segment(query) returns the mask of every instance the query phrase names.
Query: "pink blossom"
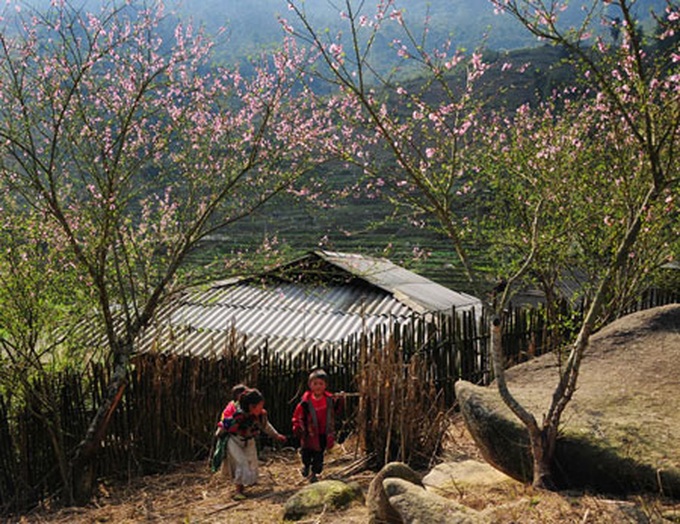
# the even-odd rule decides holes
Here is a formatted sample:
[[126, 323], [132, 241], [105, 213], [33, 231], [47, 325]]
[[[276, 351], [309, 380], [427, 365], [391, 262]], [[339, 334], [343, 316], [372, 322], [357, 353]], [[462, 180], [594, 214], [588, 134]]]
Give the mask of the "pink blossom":
[[402, 11], [394, 9], [390, 14], [390, 19], [395, 20], [401, 25], [403, 26], [404, 22], [403, 19], [403, 15]]

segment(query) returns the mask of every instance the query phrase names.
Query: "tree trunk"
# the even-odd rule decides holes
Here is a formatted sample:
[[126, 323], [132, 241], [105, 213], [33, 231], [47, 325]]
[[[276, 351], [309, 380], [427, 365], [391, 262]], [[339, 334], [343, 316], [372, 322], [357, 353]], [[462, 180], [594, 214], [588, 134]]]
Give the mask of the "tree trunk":
[[515, 415], [520, 419], [527, 429], [529, 437], [533, 463], [533, 486], [553, 490], [555, 486], [552, 475], [553, 458], [557, 433], [556, 429], [546, 423], [541, 428], [536, 421], [535, 417], [524, 408], [514, 397], [510, 392], [506, 383], [501, 337], [502, 337], [501, 328], [502, 323], [500, 318], [497, 314], [492, 320], [491, 333], [491, 340], [493, 364], [499, 393], [502, 399]]
[[129, 361], [129, 351], [121, 351], [115, 359], [114, 369], [107, 388], [107, 392], [93, 418], [84, 437], [75, 450], [71, 464], [71, 498], [75, 504], [82, 505], [89, 503], [94, 491], [95, 472], [94, 461], [97, 452], [105, 435], [112, 416], [120, 402], [127, 382], [127, 373]]
[[529, 427], [530, 441], [533, 463], [533, 478], [532, 485], [535, 487], [555, 491], [556, 487], [553, 476], [553, 466], [555, 445], [556, 439], [551, 437], [553, 432], [550, 427], [544, 427], [541, 429], [534, 427]]

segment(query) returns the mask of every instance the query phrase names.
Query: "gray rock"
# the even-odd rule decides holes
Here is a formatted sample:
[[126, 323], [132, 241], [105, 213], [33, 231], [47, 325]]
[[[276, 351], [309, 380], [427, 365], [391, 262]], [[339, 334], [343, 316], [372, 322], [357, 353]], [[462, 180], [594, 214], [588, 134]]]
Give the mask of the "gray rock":
[[400, 516], [404, 524], [486, 524], [490, 522], [483, 514], [452, 501], [405, 480], [397, 478], [387, 478], [382, 482], [390, 504]]
[[424, 476], [422, 481], [424, 486], [429, 489], [433, 489], [443, 494], [452, 493], [457, 493], [469, 486], [494, 486], [516, 483], [518, 482], [485, 462], [470, 459], [454, 462], [445, 462], [437, 465]]
[[509, 476], [522, 482], [530, 482], [532, 477], [532, 463], [528, 438], [524, 427], [505, 406], [499, 396], [498, 392], [493, 387], [485, 388], [479, 387], [465, 381], [458, 381], [455, 386], [456, 398], [459, 404], [467, 427], [485, 459], [493, 466]]
[[[600, 493], [660, 492], [667, 496], [680, 498], [680, 411], [676, 408], [680, 394], [680, 304], [640, 312], [618, 320], [594, 335], [583, 360], [576, 393], [562, 416], [562, 426], [556, 449], [555, 481], [560, 488], [588, 489]], [[467, 426], [486, 460], [509, 476], [528, 483], [532, 476], [531, 458], [526, 430], [503, 403], [494, 385], [484, 388], [460, 381], [456, 386], [456, 394]], [[507, 370], [509, 390], [540, 421], [548, 408], [560, 373], [556, 356], [548, 354]]]
[[367, 505], [369, 512], [369, 524], [400, 524], [403, 522], [400, 516], [390, 505], [383, 487], [383, 481], [387, 478], [400, 478], [419, 486], [423, 486], [420, 476], [407, 465], [401, 462], [393, 462], [385, 465], [376, 475], [370, 483], [367, 495]]
[[363, 501], [363, 494], [359, 485], [355, 483], [346, 483], [336, 480], [326, 480], [307, 485], [288, 499], [284, 508], [284, 520], [298, 520], [308, 515], [319, 513], [325, 510], [330, 511], [341, 509], [346, 507], [354, 501]]

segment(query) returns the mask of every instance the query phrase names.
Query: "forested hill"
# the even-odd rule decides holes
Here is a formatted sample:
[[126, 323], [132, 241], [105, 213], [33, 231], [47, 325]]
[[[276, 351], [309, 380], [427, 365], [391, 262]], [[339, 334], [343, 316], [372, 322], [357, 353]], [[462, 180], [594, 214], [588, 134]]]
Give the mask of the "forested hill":
[[[318, 247], [341, 251], [356, 251], [367, 254], [387, 257], [452, 288], [468, 291], [449, 242], [442, 236], [423, 229], [415, 229], [399, 217], [385, 222], [392, 210], [387, 202], [358, 198], [338, 203], [332, 211], [305, 206], [295, 201], [276, 201], [211, 241], [209, 248], [197, 253], [194, 263], [210, 272], [220, 272], [225, 260], [235, 253], [247, 253], [263, 242], [284, 246], [294, 255]], [[573, 80], [573, 76], [563, 62], [560, 50], [537, 42], [507, 16], [495, 15], [489, 0], [398, 0], [397, 4], [405, 7], [407, 21], [416, 32], [429, 12], [431, 23], [429, 42], [434, 44], [451, 36], [458, 47], [473, 48], [486, 36], [487, 59], [500, 63], [511, 61], [518, 65], [528, 64], [523, 74], [518, 66], [500, 76], [500, 67], [489, 69], [485, 94], [510, 108], [550, 94], [555, 87]], [[210, 33], [216, 33], [219, 27], [227, 27], [227, 39], [220, 47], [220, 59], [237, 61], [279, 42], [282, 34], [276, 15], [292, 17], [284, 0], [168, 0], [176, 10], [175, 16], [185, 19], [192, 18]], [[319, 27], [327, 27], [332, 31], [341, 27], [338, 18], [327, 0], [305, 0], [312, 23]], [[650, 9], [661, 12], [665, 0], [639, 0], [636, 4], [637, 15], [645, 31], [652, 28]], [[330, 185], [343, 185], [350, 174], [341, 169], [322, 173]], [[572, 0], [564, 23], [575, 22], [586, 0]], [[46, 8], [52, 0], [27, 0], [35, 6]], [[102, 0], [73, 0], [91, 7]], [[394, 51], [383, 45], [387, 57], [394, 57]], [[373, 5], [379, 0], [365, 0], [366, 5]], [[408, 82], [419, 82], [415, 77]]]
[[[425, 19], [429, 17], [429, 31], [426, 45], [436, 46], [451, 38], [455, 47], [468, 49], [477, 48], [483, 41], [486, 48], [498, 51], [527, 47], [539, 44], [528, 32], [509, 16], [495, 14], [493, 6], [489, 0], [396, 0], [395, 4], [397, 8], [403, 9], [406, 22], [416, 35], [422, 34]], [[282, 31], [277, 17], [282, 16], [295, 25], [294, 13], [287, 9], [287, 0], [166, 0], [168, 16], [176, 16], [184, 20], [192, 20], [215, 36], [224, 27], [226, 36], [218, 51], [219, 60], [232, 62], [240, 61], [280, 42], [282, 38]], [[341, 21], [334, 5], [344, 6], [344, 0], [332, 2], [328, 0], [306, 0], [303, 4], [312, 23], [318, 28], [327, 28], [333, 33], [341, 28]], [[635, 6], [635, 13], [643, 29], [651, 27], [653, 23], [652, 10], [661, 14], [665, 4], [665, 0], [639, 0]], [[565, 26], [575, 24], [582, 18], [584, 5], [590, 5], [592, 0], [572, 0], [567, 11], [560, 14], [560, 19]], [[370, 17], [378, 0], [357, 1], [351, 0], [353, 6], [364, 5], [363, 12]], [[396, 58], [388, 45], [382, 45], [385, 55], [377, 58], [388, 66]], [[76, 0], [73, 4], [82, 5], [87, 9], [95, 8], [105, 0]], [[26, 4], [42, 9], [50, 6], [51, 0], [27, 0]], [[384, 34], [385, 44], [391, 42], [391, 34]], [[606, 9], [602, 14], [606, 18]]]

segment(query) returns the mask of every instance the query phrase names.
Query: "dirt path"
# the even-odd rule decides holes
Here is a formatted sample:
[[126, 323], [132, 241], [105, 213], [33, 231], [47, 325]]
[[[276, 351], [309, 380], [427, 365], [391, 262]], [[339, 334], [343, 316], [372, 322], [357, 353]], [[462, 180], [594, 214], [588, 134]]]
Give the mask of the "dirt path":
[[[83, 508], [70, 508], [50, 511], [47, 507], [24, 516], [10, 522], [65, 524], [164, 522], [194, 524], [236, 522], [246, 524], [256, 524], [281, 522], [285, 501], [306, 483], [299, 473], [300, 463], [298, 455], [293, 449], [287, 449], [263, 452], [258, 484], [247, 491], [248, 498], [243, 501], [232, 501], [230, 481], [219, 474], [212, 474], [204, 461], [184, 464], [172, 473], [155, 475], [132, 480], [129, 484], [101, 484], [95, 501], [91, 505]], [[355, 461], [355, 455], [347, 448], [338, 447], [328, 455], [326, 476], [340, 475]], [[369, 519], [365, 506], [358, 505], [335, 515], [325, 515], [314, 522], [343, 523], [365, 523]], [[367, 489], [371, 476], [369, 471], [351, 477]]]
[[[285, 449], [263, 453], [259, 484], [249, 490], [247, 499], [240, 502], [232, 501], [229, 482], [219, 474], [211, 474], [205, 461], [184, 464], [172, 473], [143, 477], [126, 484], [102, 484], [95, 501], [89, 507], [52, 510], [45, 508], [9, 521], [24, 524], [42, 523], [57, 524], [113, 523], [118, 524], [159, 522], [196, 524], [215, 523], [269, 524], [282, 522], [284, 504], [290, 495], [306, 484], [299, 474], [300, 461], [294, 449]], [[498, 524], [530, 524], [573, 523], [590, 524], [663, 523], [680, 522], [680, 505], [653, 498], [638, 498], [622, 501], [570, 492], [554, 493], [536, 490], [518, 483], [488, 484], [481, 483], [477, 485], [462, 482], [448, 497], [479, 510], [504, 507], [496, 513]], [[357, 459], [350, 446], [338, 447], [328, 454], [326, 477], [343, 477], [359, 483], [366, 491], [373, 474], [367, 471], [345, 476]], [[448, 460], [480, 459], [475, 446], [460, 420], [455, 420], [447, 446]], [[356, 504], [339, 512], [316, 515], [300, 522], [304, 524], [364, 524], [369, 521], [366, 506]]]

